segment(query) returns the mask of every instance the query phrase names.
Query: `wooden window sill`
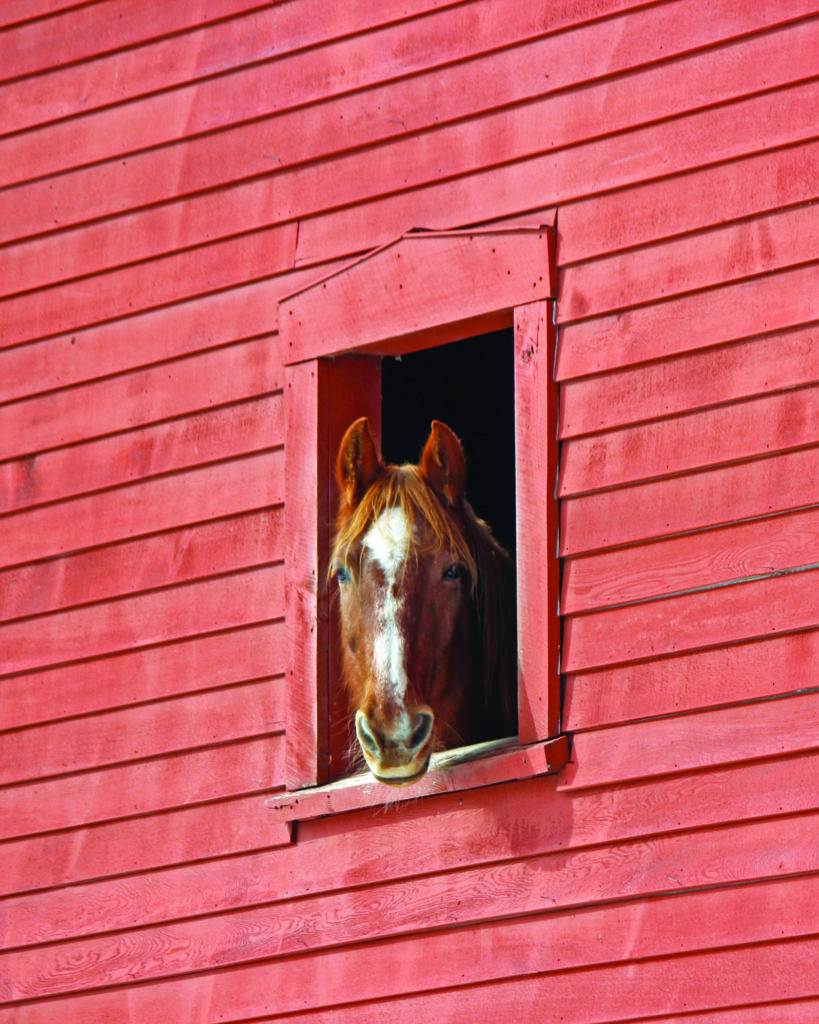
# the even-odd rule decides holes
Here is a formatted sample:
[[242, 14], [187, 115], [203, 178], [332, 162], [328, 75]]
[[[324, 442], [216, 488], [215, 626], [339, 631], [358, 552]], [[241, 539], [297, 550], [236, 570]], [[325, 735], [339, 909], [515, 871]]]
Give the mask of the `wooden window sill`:
[[568, 736], [562, 735], [552, 739], [521, 746], [516, 739], [494, 740], [433, 755], [429, 771], [419, 782], [404, 786], [389, 786], [375, 780], [369, 772], [355, 775], [327, 785], [306, 788], [272, 797], [266, 801], [276, 822], [295, 822], [372, 807], [388, 805], [420, 798], [557, 773], [568, 762]]

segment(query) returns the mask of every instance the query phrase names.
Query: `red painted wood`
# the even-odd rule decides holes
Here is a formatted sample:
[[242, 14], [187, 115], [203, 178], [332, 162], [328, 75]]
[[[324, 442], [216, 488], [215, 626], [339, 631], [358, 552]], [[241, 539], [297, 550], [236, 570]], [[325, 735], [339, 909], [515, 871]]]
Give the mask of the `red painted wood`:
[[34, 397], [12, 407], [0, 406], [0, 459], [15, 457], [121, 430], [131, 429], [153, 422], [281, 389], [282, 381], [277, 340], [273, 335], [166, 362], [156, 366], [55, 393]]
[[688, 716], [667, 718], [579, 734], [574, 738], [573, 761], [559, 781], [560, 787], [585, 787], [710, 766], [714, 764], [775, 756], [784, 753], [813, 750], [819, 745], [819, 693], [814, 693], [702, 712]]
[[568, 675], [566, 679], [563, 718], [565, 728], [571, 732], [650, 717], [701, 709], [713, 706], [771, 697], [815, 686], [815, 665], [819, 656], [819, 632], [811, 631], [634, 665], [595, 672]]
[[99, 600], [227, 572], [246, 569], [281, 559], [283, 555], [283, 516], [281, 506], [273, 510], [256, 512], [84, 552], [0, 572], [0, 621], [49, 612], [87, 602], [90, 595]]
[[552, 294], [547, 228], [502, 228], [450, 233], [421, 232], [403, 237], [353, 264], [348, 268], [285, 299], [280, 304], [280, 330], [284, 363], [293, 363], [354, 348], [372, 348], [381, 342], [429, 333], [432, 338], [438, 330]]
[[572, 440], [563, 447], [559, 495], [563, 497], [598, 489], [639, 482], [649, 478], [687, 472], [730, 461], [737, 461], [815, 444], [819, 441], [819, 388], [808, 387], [633, 427], [627, 427], [607, 434]]
[[[379, 121], [382, 136], [395, 136], [403, 126], [393, 120], [414, 106], [424, 110], [423, 94], [399, 78], [467, 59], [500, 46], [508, 47], [579, 22], [603, 9], [614, 11], [635, 6], [635, 0], [605, 3], [554, 3], [548, 25], [524, 0], [509, 0], [503, 21], [494, 17], [491, 2], [483, 1], [427, 14], [421, 8], [412, 20], [339, 40], [333, 45], [253, 64], [230, 73], [166, 91], [17, 136], [0, 145], [0, 163], [8, 168], [9, 183], [167, 143], [222, 128], [237, 120], [255, 119], [343, 96], [351, 91], [389, 83], [391, 98]], [[300, 141], [302, 163], [314, 159], [345, 147], [336, 118], [309, 109], [299, 111], [300, 133], [318, 139], [322, 132], [314, 122], [317, 116], [329, 127], [324, 145]], [[246, 161], [243, 175], [274, 170], [294, 162], [292, 144], [287, 141], [293, 118], [268, 127], [267, 139], [276, 139], [274, 156], [260, 163], [258, 151]], [[508, 68], [494, 71], [495, 56], [488, 57], [487, 80], [500, 79], [500, 103], [543, 91], [543, 76], [521, 76], [521, 88], [509, 90]], [[438, 121], [492, 107], [492, 92], [481, 98], [468, 88], [468, 96], [455, 101], [451, 113], [433, 91], [441, 111]], [[516, 64], [554, 64], [554, 44], [543, 54], [521, 53]], [[104, 212], [126, 208], [127, 178], [108, 200]], [[428, 113], [411, 117], [404, 131], [435, 123]], [[191, 190], [191, 172], [185, 169], [171, 195]], [[784, 20], [804, 12], [805, 0], [790, 0]], [[373, 126], [363, 138], [353, 134], [347, 145], [374, 141]], [[451, 90], [463, 94], [462, 72], [455, 70]], [[163, 171], [158, 172], [155, 197], [164, 196]], [[389, 20], [390, 8], [369, 20]], [[610, 70], [602, 53], [596, 70]], [[205, 186], [212, 186], [219, 171], [214, 167]], [[368, 99], [366, 105], [378, 112], [379, 99]], [[90, 95], [96, 92], [94, 79], [84, 85]], [[640, 61], [624, 52], [625, 66]], [[360, 97], [344, 106], [361, 109]], [[270, 28], [260, 30], [259, 40], [271, 36]], [[43, 152], [43, 138], [50, 140], [48, 156]], [[762, 25], [782, 20], [768, 15]], [[398, 14], [398, 4], [391, 0], [392, 14]], [[761, 25], [754, 18], [745, 30]], [[351, 127], [355, 133], [357, 117], [353, 114]], [[576, 66], [568, 81], [577, 80]], [[228, 159], [222, 173], [234, 164]], [[140, 205], [134, 195], [129, 205]], [[596, 38], [601, 29], [591, 29]]]
[[[262, 112], [281, 105], [280, 95], [292, 105], [308, 85], [305, 101], [318, 92], [324, 102], [186, 141], [186, 146], [165, 147], [87, 167], [64, 179], [64, 188], [78, 198], [91, 216], [179, 195], [330, 156], [354, 146], [363, 146], [542, 94], [545, 83], [550, 91], [678, 53], [804, 14], [811, 4], [800, 0], [775, 11], [725, 0], [703, 21], [691, 0], [686, 0], [513, 46], [481, 57], [483, 88], [478, 96], [472, 89], [473, 59], [399, 80], [383, 81], [385, 60], [395, 70], [405, 70], [404, 63], [434, 65], [433, 39], [444, 40], [451, 59], [456, 46], [474, 55], [490, 26], [494, 45], [500, 43], [498, 24], [479, 17], [474, 4], [437, 16], [442, 26], [436, 30], [428, 18], [391, 28], [389, 38], [355, 38], [339, 44], [319, 63], [313, 50], [292, 58], [304, 70], [288, 74], [281, 61], [248, 72], [252, 78], [275, 78], [275, 88], [251, 83]], [[141, 104], [115, 108], [92, 118], [78, 146], [76, 121], [56, 128], [10, 140], [9, 180], [17, 180], [116, 152], [112, 133], [134, 146], [135, 129], [165, 138], [178, 120], [172, 113], [145, 117]], [[15, 280], [40, 285], [111, 264], [119, 247], [77, 249], [66, 237], [34, 240], [6, 266], [0, 252], [0, 268], [8, 291], [15, 290]], [[511, 41], [536, 27], [537, 18], [528, 5], [513, 3], [502, 26]], [[351, 88], [351, 69], [365, 81], [378, 83], [365, 96], [345, 93], [331, 100], [330, 74]], [[43, 183], [21, 193], [35, 201], [39, 194], [54, 204]], [[184, 97], [165, 94], [144, 103], [166, 107]], [[228, 82], [221, 78], [212, 87], [224, 106]], [[212, 118], [214, 104], [199, 97], [201, 117]], [[414, 45], [411, 32], [423, 34], [424, 48]], [[60, 144], [60, 133], [66, 134], [71, 150]], [[163, 235], [143, 236], [156, 245]], [[553, 67], [546, 82], [540, 68]], [[275, 162], [271, 162], [271, 139], [275, 139]], [[177, 222], [173, 242], [181, 244]], [[235, 82], [247, 91], [244, 75]], [[370, 59], [360, 59], [364, 43]]]
[[[819, 306], [811, 285], [816, 276], [816, 265], [764, 275], [759, 278], [571, 325], [562, 330], [557, 372], [559, 380], [625, 367], [646, 361], [805, 324], [819, 319]], [[692, 322], [697, 322], [697, 332], [689, 330]]]
[[[317, 0], [302, 4], [299, 13], [285, 4], [252, 9], [206, 27], [195, 26], [178, 35], [94, 58], [93, 63], [77, 67], [46, 67], [34, 79], [7, 85], [0, 90], [4, 111], [4, 124], [8, 131], [16, 131], [98, 107], [121, 102], [255, 61], [276, 57], [280, 61], [286, 54], [402, 17], [408, 12], [404, 0], [387, 0], [376, 7], [360, 1], [329, 11]], [[412, 10], [417, 14], [451, 5], [451, 0], [413, 0]], [[6, 0], [0, 19], [11, 18], [17, 2]], [[51, 0], [51, 6], [68, 6], [77, 0]]]
[[271, 676], [283, 674], [285, 662], [284, 623], [280, 620], [215, 634], [172, 641], [159, 647], [127, 652], [7, 678], [2, 682], [4, 699], [0, 707], [0, 729], [9, 729], [116, 708]]
[[721, 227], [659, 244], [648, 249], [640, 248], [566, 268], [561, 275], [560, 323], [564, 323], [638, 305], [807, 262], [815, 258], [819, 242], [819, 205], [813, 204], [769, 213], [725, 227]]
[[[680, 952], [732, 944], [731, 940], [750, 933], [756, 939], [774, 938], [773, 921], [779, 922], [779, 937], [809, 934], [810, 901], [818, 883], [812, 878], [769, 883], [587, 910], [580, 914], [554, 912], [518, 921], [506, 921], [458, 933], [471, 944], [479, 945], [486, 955], [478, 957], [452, 956], [456, 938], [451, 930], [427, 935], [421, 944], [414, 935], [376, 946], [332, 951], [300, 960], [292, 958], [221, 975], [214, 994], [216, 1007], [228, 1007], [234, 1000], [244, 1011], [254, 1005], [254, 994], [260, 987], [275, 993], [277, 1010], [312, 1009], [326, 1001], [327, 993], [309, 981], [319, 974], [336, 979], [340, 992], [354, 986], [359, 995], [374, 999], [402, 993], [407, 966], [412, 964], [415, 989], [432, 989], [466, 981], [471, 982], [632, 958], [648, 955], [673, 955]], [[146, 1020], [163, 996], [176, 1005], [193, 996], [197, 981], [189, 979], [142, 989], [135, 997]], [[103, 1017], [117, 1012], [118, 992], [81, 997], [79, 1005], [87, 1015]], [[588, 942], [594, 932], [608, 936], [605, 944]], [[423, 970], [416, 961], [423, 951], [430, 955]]]
[[505, 749], [479, 759], [459, 763], [446, 768], [437, 768], [434, 762], [428, 774], [410, 787], [387, 789], [368, 773], [352, 776], [341, 785], [333, 784], [270, 797], [267, 802], [272, 820], [299, 822], [365, 808], [391, 808], [398, 803], [460, 790], [470, 790], [521, 779], [553, 774], [563, 768], [568, 759], [568, 740], [564, 736], [520, 748]]
[[808, 141], [782, 149], [749, 156], [602, 195], [596, 195], [562, 206], [558, 250], [563, 265], [604, 255], [627, 247], [647, 244], [657, 239], [720, 225], [729, 221], [817, 198], [819, 175], [817, 171], [818, 142]]
[[773, 333], [747, 341], [709, 349], [606, 374], [563, 382], [560, 392], [561, 408], [560, 416], [561, 438], [566, 439], [581, 434], [620, 427], [654, 418], [683, 413], [724, 402], [751, 397], [771, 391], [796, 387], [819, 380], [819, 327], [812, 324], [806, 327]]
[[561, 508], [561, 554], [571, 556], [602, 548], [662, 537], [676, 533], [731, 523], [740, 520], [816, 504], [815, 484], [817, 448], [785, 453], [731, 466], [723, 466], [699, 472], [575, 498], [563, 502]]
[[207, 5], [172, 5], [159, 11], [149, 4], [141, 3], [135, 7], [127, 0], [111, 0], [104, 5], [94, 4], [82, 6], [78, 10], [56, 13], [51, 17], [10, 29], [3, 41], [7, 56], [3, 66], [2, 76], [4, 80], [90, 57], [111, 50], [138, 44], [149, 39], [228, 16], [252, 7], [254, 0], [215, 0]]
[[[650, 844], [638, 843], [570, 855], [557, 854], [440, 877], [430, 876], [392, 884], [194, 921], [168, 923], [160, 928], [80, 940], [65, 949], [23, 951], [5, 956], [9, 980], [8, 997], [27, 998], [120, 982], [131, 975], [138, 964], [142, 978], [166, 976], [210, 964], [224, 965], [329, 948], [364, 938], [378, 939], [415, 933], [438, 927], [461, 926], [500, 916], [558, 910], [611, 900], [675, 892], [704, 884], [712, 886], [762, 878], [771, 870], [781, 875], [816, 869], [815, 816], [667, 837]], [[260, 993], [256, 986], [240, 1004], [242, 1015], [255, 1015]], [[331, 1005], [337, 1000], [331, 991], [318, 985], [317, 1002]], [[589, 954], [588, 937], [577, 958], [607, 960], [603, 952]], [[777, 832], [781, 837], [780, 861], [770, 855], [771, 838]], [[376, 970], [378, 946], [370, 949], [373, 976], [389, 978]], [[809, 931], [809, 912], [796, 915], [803, 931]], [[467, 953], [466, 957], [492, 976], [483, 959]], [[168, 952], [148, 958], [145, 951], [160, 946]], [[415, 987], [406, 977], [398, 978], [405, 992]], [[768, 921], [766, 931], [777, 938], [776, 921]], [[278, 1004], [268, 1002], [265, 1012], [281, 1012]], [[462, 969], [454, 952], [448, 968]], [[574, 927], [586, 931], [578, 914]], [[275, 999], [274, 992], [264, 992], [268, 1001]], [[668, 864], [675, 865], [670, 879]]]
[[[594, 194], [604, 181], [607, 188], [617, 188], [752, 152], [816, 136], [816, 84], [808, 83], [693, 113], [683, 113], [663, 124], [631, 127], [628, 131], [585, 143], [572, 138], [573, 146], [553, 152], [520, 154], [517, 162], [491, 169], [464, 168], [457, 180], [415, 182], [412, 190], [380, 198], [370, 195], [359, 199], [354, 207], [313, 216], [301, 226], [298, 255], [301, 260], [361, 251], [413, 226], [433, 223], [444, 209], [450, 221], [470, 223], [566, 201]], [[561, 123], [559, 111], [540, 117], [537, 123]], [[566, 130], [576, 119], [571, 105], [565, 112]], [[788, 127], [777, 117], [785, 111], [792, 118]], [[641, 94], [641, 112], [651, 95]], [[536, 129], [532, 124], [522, 137], [530, 138]], [[765, 136], [760, 139], [759, 124], [765, 123]], [[631, 120], [635, 114], [626, 107], [625, 114]], [[599, 90], [606, 90], [611, 83], [602, 83]], [[452, 146], [463, 145], [453, 138]], [[466, 150], [477, 146], [471, 141]], [[491, 141], [486, 146], [493, 153]]]
[[0, 514], [105, 488], [247, 453], [269, 450], [281, 445], [284, 439], [282, 396], [278, 394], [242, 402], [99, 440], [94, 440], [0, 465]]
[[7, 0], [0, 14], [0, 26], [5, 29], [15, 25], [50, 15], [67, 8], [78, 6], [81, 0], [38, 0]]
[[49, 556], [59, 555], [210, 519], [280, 504], [284, 499], [283, 453], [278, 450], [231, 460], [134, 483], [118, 488], [0, 517], [0, 553], [9, 566]]
[[649, 1015], [672, 1012], [680, 1003], [688, 1009], [707, 1009], [754, 1002], [814, 996], [816, 981], [803, 967], [811, 962], [819, 945], [813, 938], [798, 941], [702, 954], [673, 960], [660, 959], [640, 965], [641, 985], [634, 985], [635, 968], [631, 965], [606, 967], [584, 972], [540, 976], [423, 995], [409, 995], [387, 1004], [371, 1003], [331, 1010], [321, 1009], [300, 1019], [289, 1015], [278, 1018], [287, 1024], [298, 1019], [325, 1021], [329, 1024], [377, 1024], [389, 1018], [410, 1020], [463, 1019], [485, 1024], [502, 1019], [521, 1020], [536, 1006], [542, 1024], [558, 1024], [570, 1018], [576, 1024], [596, 1024], [603, 1019], [616, 1020], [618, 1014]]
[[684, 591], [696, 587], [702, 588], [808, 564], [816, 560], [819, 552], [819, 508], [725, 528], [564, 561], [561, 611], [567, 615]]
[[[36, 926], [51, 921], [47, 938], [83, 934], [235, 908], [429, 873], [447, 871], [554, 851], [664, 835], [674, 831], [817, 809], [815, 776], [819, 755], [809, 754], [778, 761], [758, 762], [594, 790], [555, 790], [555, 778], [483, 789], [475, 800], [458, 793], [436, 798], [433, 805], [406, 803], [386, 816], [378, 810], [300, 824], [301, 841], [288, 850], [204, 863], [186, 863], [162, 873], [108, 879], [19, 899], [50, 910], [36, 917]], [[17, 843], [27, 852], [9, 858], [9, 846], [0, 845], [3, 881], [22, 890], [136, 868], [172, 845], [179, 863], [202, 855], [218, 837], [223, 853], [268, 847], [270, 834], [260, 797], [219, 803], [217, 816], [206, 806], [136, 820], [152, 843], [135, 855], [127, 821], [80, 832], [84, 856], [78, 864], [72, 856], [76, 835], [42, 837], [36, 846]], [[447, 841], [455, 833], [462, 842]]]
[[[257, 825], [262, 818], [264, 795], [252, 795], [179, 808], [25, 839], [11, 840], [0, 844], [0, 861], [3, 865], [2, 886], [4, 892], [13, 893], [108, 876], [125, 875], [116, 882], [120, 893], [128, 890], [133, 878], [128, 872], [140, 872], [215, 856], [223, 856], [247, 850], [288, 845], [292, 837], [289, 828], [268, 823], [262, 833]], [[152, 890], [156, 883], [156, 875], [140, 876]], [[103, 910], [103, 919], [113, 912], [110, 906]], [[77, 857], [77, 848], [82, 849], [82, 857]]]
[[280, 786], [283, 781], [283, 739], [281, 735], [271, 734], [259, 739], [242, 740], [197, 751], [180, 753], [83, 774], [27, 783], [0, 790], [1, 834], [4, 839], [149, 813], [201, 802], [248, 794]]
[[295, 252], [296, 226], [292, 223], [221, 242], [96, 276], [92, 282], [71, 283], [2, 300], [0, 310], [3, 326], [0, 336], [0, 345], [7, 346], [79, 327], [224, 288], [235, 286], [288, 269], [292, 266]]
[[335, 454], [346, 427], [361, 414], [369, 417], [378, 437], [380, 433], [380, 368], [377, 360], [358, 358], [306, 363], [287, 369], [285, 394], [288, 405], [286, 445], [286, 597], [288, 632], [287, 785], [290, 790], [327, 781], [332, 772], [337, 777], [341, 752], [333, 742], [332, 722], [340, 715], [338, 696], [339, 656], [333, 641], [337, 627], [330, 610], [327, 570], [336, 499], [332, 478]]
[[189, 635], [236, 627], [281, 616], [284, 611], [284, 571], [280, 564], [207, 580], [180, 584], [146, 594], [64, 611], [32, 621], [24, 619], [0, 626], [0, 648], [3, 652], [0, 674], [28, 671], [42, 666], [111, 653], [132, 647], [159, 643]]
[[814, 627], [819, 624], [819, 601], [817, 597], [817, 574], [815, 570], [768, 577], [722, 588], [712, 589], [571, 617], [565, 620], [562, 668], [567, 672], [638, 660]]
[[560, 571], [556, 555], [558, 539], [558, 511], [555, 493], [558, 464], [557, 435], [557, 389], [553, 381], [555, 339], [552, 302], [536, 302], [515, 309], [516, 546], [518, 610], [518, 710], [520, 742], [526, 743], [556, 735], [559, 731], [560, 711], [560, 625], [558, 615]]
[[[178, 752], [190, 748], [243, 739], [282, 730], [284, 725], [283, 686], [281, 680], [265, 680], [110, 712], [26, 729], [5, 735], [0, 753], [0, 785], [24, 781]], [[33, 748], [39, 752], [35, 762], [28, 755]]]

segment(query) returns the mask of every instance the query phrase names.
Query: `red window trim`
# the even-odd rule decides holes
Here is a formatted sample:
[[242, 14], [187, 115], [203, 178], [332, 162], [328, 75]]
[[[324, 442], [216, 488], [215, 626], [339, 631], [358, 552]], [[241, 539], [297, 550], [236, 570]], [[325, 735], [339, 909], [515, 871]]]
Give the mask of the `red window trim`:
[[555, 335], [552, 312], [555, 289], [552, 227], [515, 226], [461, 231], [409, 233], [280, 301], [279, 326], [285, 371], [286, 433], [285, 443], [286, 599], [288, 677], [286, 781], [291, 794], [270, 802], [289, 821], [384, 802], [384, 788], [363, 776], [358, 783], [345, 780], [316, 790], [329, 776], [331, 702], [342, 688], [332, 685], [338, 659], [325, 579], [335, 500], [331, 463], [343, 432], [354, 418], [366, 414], [380, 437], [380, 369], [378, 357], [417, 350], [514, 325], [518, 564], [519, 728], [517, 744], [504, 746], [479, 761], [457, 763], [407, 789], [406, 798], [557, 771], [567, 759], [567, 745], [559, 730], [559, 644], [556, 474], [557, 470], [557, 400], [553, 374]]

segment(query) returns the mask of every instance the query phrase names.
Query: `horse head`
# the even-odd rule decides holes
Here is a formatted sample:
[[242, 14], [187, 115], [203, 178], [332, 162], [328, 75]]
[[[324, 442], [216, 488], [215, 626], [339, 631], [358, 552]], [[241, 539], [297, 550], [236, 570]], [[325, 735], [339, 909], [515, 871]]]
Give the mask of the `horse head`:
[[378, 780], [396, 785], [414, 781], [426, 772], [433, 749], [473, 742], [514, 731], [513, 718], [515, 663], [514, 616], [514, 582], [510, 558], [464, 499], [466, 468], [462, 444], [447, 425], [434, 420], [418, 465], [384, 465], [365, 417], [349, 426], [339, 448], [335, 469], [340, 498], [331, 569], [338, 583], [344, 677], [354, 715], [356, 737], [367, 766]]

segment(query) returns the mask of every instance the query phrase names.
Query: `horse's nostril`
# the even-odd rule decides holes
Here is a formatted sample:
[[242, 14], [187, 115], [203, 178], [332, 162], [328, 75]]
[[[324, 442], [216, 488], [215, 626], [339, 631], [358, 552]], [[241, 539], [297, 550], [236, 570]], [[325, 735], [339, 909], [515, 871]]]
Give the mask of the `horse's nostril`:
[[428, 712], [419, 712], [415, 717], [415, 724], [411, 736], [410, 745], [413, 750], [421, 747], [428, 739], [432, 730], [434, 719], [433, 715]]
[[380, 747], [376, 738], [372, 730], [363, 714], [360, 711], [356, 717], [356, 729], [359, 740], [363, 746], [372, 754], [376, 755], [380, 753]]

